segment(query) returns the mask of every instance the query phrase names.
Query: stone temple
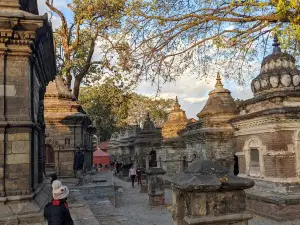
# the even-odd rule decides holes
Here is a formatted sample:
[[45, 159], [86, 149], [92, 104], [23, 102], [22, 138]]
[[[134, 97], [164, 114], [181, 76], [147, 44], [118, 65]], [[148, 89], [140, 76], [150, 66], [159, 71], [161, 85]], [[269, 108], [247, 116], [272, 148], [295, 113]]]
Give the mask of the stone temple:
[[300, 185], [299, 181], [300, 149], [299, 143], [300, 137], [300, 91], [300, 73], [295, 64], [295, 58], [288, 54], [281, 51], [277, 39], [275, 38], [273, 53], [263, 59], [260, 73], [252, 82], [251, 87], [254, 94], [253, 98], [243, 102], [239, 108], [240, 114], [231, 121], [235, 130], [235, 135], [237, 144], [236, 153], [239, 159], [239, 166], [240, 176], [249, 177], [253, 179], [256, 184], [254, 188], [249, 190], [248, 195], [248, 207], [256, 213], [276, 218], [291, 219], [295, 217], [299, 217], [300, 207]]
[[74, 177], [74, 168], [73, 170], [75, 150], [77, 146], [83, 150], [85, 159], [84, 170], [90, 170], [92, 166], [92, 156], [93, 152], [92, 137], [95, 132], [95, 128], [92, 126], [92, 122], [83, 110], [80, 104], [76, 100], [71, 92], [64, 83], [61, 77], [57, 77], [54, 81], [50, 82], [46, 89], [45, 100], [45, 111], [44, 109], [46, 126], [46, 171], [48, 174], [55, 173], [60, 176], [67, 177]]
[[[300, 129], [300, 72], [295, 64], [295, 58], [289, 54], [281, 51], [277, 38], [274, 37], [273, 53], [263, 59], [259, 75], [252, 81], [251, 86], [254, 97], [237, 105], [231, 95], [230, 91], [224, 88], [218, 73], [215, 89], [210, 92], [208, 100], [205, 106], [197, 115], [199, 119], [195, 122], [189, 122], [186, 117], [185, 112], [181, 109], [177, 99], [167, 122], [163, 125], [161, 142], [149, 145], [145, 142], [136, 149], [136, 145], [133, 145], [128, 157], [134, 164], [137, 154], [143, 150], [148, 154], [139, 155], [139, 161], [149, 159], [150, 149], [156, 154], [157, 167], [162, 167], [166, 172], [165, 180], [172, 181], [171, 177], [184, 171], [197, 160], [207, 160], [230, 169], [233, 173], [234, 156], [238, 157], [239, 176], [252, 179], [255, 183], [254, 187], [246, 190], [246, 197], [247, 209], [251, 212], [277, 220], [292, 220], [300, 217]], [[121, 156], [126, 152], [119, 147], [123, 140], [119, 135], [119, 139], [112, 139], [111, 143], [118, 154], [118, 159], [122, 161]], [[131, 143], [136, 143], [140, 134], [131, 137]], [[109, 153], [114, 154], [109, 148]]]
[[47, 17], [38, 15], [37, 1], [0, 0], [0, 72], [0, 192], [0, 224], [12, 224], [40, 222], [42, 218], [37, 215], [49, 199], [50, 190], [47, 186], [44, 180], [45, 174], [45, 145], [44, 96], [47, 84], [55, 78], [56, 72], [56, 66], [53, 41], [52, 29]]

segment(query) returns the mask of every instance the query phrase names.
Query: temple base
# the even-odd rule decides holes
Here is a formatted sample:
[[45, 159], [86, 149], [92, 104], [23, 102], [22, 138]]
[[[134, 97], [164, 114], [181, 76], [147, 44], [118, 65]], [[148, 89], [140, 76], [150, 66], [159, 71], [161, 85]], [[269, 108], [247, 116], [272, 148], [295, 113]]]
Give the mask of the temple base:
[[278, 221], [289, 221], [293, 220], [300, 219], [300, 193], [288, 194], [279, 193], [271, 192], [264, 190], [261, 188], [255, 187], [246, 191], [247, 197], [246, 202], [247, 206], [247, 210], [251, 213]]
[[13, 196], [0, 198], [0, 225], [5, 225], [9, 224], [11, 225], [28, 224], [37, 223], [41, 224], [44, 222], [43, 211], [45, 206], [51, 199], [51, 187], [45, 184], [47, 183], [42, 183], [33, 194], [25, 196]]

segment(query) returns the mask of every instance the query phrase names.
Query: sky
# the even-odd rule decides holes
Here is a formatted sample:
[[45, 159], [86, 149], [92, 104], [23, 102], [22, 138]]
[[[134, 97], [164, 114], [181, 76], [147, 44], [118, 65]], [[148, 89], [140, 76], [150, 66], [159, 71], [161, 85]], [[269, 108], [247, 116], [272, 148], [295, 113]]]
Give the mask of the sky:
[[[162, 86], [162, 89], [160, 93], [160, 97], [165, 98], [174, 98], [174, 100], [177, 95], [182, 109], [186, 111], [187, 118], [193, 118], [197, 119], [196, 115], [199, 113], [204, 106], [207, 100], [209, 92], [213, 90], [216, 82], [215, 77], [216, 79], [217, 74], [211, 75], [210, 79], [204, 80], [198, 79], [196, 75], [183, 74], [181, 78], [176, 81], [176, 83], [168, 83]], [[223, 80], [224, 88], [230, 90], [233, 98], [246, 99], [253, 97], [250, 87], [250, 83], [246, 83], [244, 87], [240, 87], [232, 80]], [[148, 82], [143, 82], [137, 87], [136, 92], [144, 95], [154, 97], [156, 94], [157, 88], [153, 86]], [[64, 14], [66, 15], [68, 11], [67, 7], [67, 3], [71, 2], [71, 0], [54, 0], [55, 6], [65, 13]], [[47, 13], [47, 8], [45, 4], [45, 0], [38, 0], [40, 14]], [[52, 20], [52, 25], [54, 29], [60, 25], [60, 19], [55, 15], [53, 15]], [[258, 70], [256, 75], [260, 74]]]

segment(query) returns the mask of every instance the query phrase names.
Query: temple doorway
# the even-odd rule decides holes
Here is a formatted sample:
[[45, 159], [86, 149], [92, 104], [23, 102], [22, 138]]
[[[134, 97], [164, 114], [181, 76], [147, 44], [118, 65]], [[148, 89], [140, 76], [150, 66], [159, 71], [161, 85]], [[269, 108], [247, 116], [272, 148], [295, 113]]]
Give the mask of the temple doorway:
[[49, 168], [54, 167], [54, 150], [52, 146], [50, 145], [46, 145], [46, 168]]
[[149, 167], [157, 167], [156, 152], [157, 151], [152, 150], [149, 154], [150, 158], [149, 163]]

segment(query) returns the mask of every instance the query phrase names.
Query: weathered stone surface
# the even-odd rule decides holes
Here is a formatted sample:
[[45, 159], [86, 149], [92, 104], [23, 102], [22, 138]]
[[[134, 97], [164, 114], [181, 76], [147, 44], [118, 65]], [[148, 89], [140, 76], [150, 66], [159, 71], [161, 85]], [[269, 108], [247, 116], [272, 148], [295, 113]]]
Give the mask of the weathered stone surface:
[[183, 225], [188, 224], [231, 224], [240, 223], [248, 224], [247, 222], [252, 216], [245, 214], [246, 208], [246, 196], [244, 189], [253, 187], [254, 183], [252, 180], [240, 178], [232, 175], [227, 168], [223, 167], [216, 163], [206, 160], [198, 160], [191, 165], [186, 171], [174, 176], [171, 180], [173, 192], [173, 207], [171, 210], [174, 225], [179, 224]]
[[52, 153], [56, 156], [51, 159], [46, 159], [48, 169], [51, 170], [54, 166], [54, 172], [61, 176], [74, 177], [74, 171], [73, 166], [76, 147], [80, 147], [84, 151], [85, 157], [85, 169], [89, 170], [92, 166], [92, 160], [91, 160], [93, 151], [92, 140], [92, 135], [94, 131], [93, 127], [91, 127], [91, 121], [85, 113], [80, 105], [76, 100], [61, 78], [57, 77], [54, 81], [49, 84], [46, 91], [45, 100], [46, 139], [47, 151], [55, 151]]

